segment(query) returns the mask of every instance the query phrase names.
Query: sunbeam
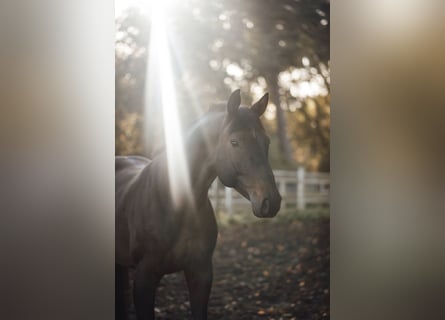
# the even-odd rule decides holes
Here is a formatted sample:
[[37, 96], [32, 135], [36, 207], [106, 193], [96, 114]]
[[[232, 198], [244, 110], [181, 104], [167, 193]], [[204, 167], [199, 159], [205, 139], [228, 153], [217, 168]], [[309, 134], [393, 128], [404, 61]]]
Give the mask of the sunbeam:
[[[151, 11], [151, 32], [149, 48], [150, 48], [149, 61], [147, 71], [147, 77], [148, 81], [146, 89], [148, 92], [149, 97], [146, 101], [146, 111], [150, 109], [150, 103], [156, 101], [160, 104], [162, 111], [169, 180], [170, 189], [175, 207], [182, 205], [187, 201], [192, 199], [191, 186], [187, 163], [187, 159], [185, 155], [181, 126], [179, 119], [173, 74], [173, 70], [171, 62], [171, 56], [165, 22], [164, 7], [162, 2], [153, 1]], [[148, 111], [145, 116], [149, 116]]]

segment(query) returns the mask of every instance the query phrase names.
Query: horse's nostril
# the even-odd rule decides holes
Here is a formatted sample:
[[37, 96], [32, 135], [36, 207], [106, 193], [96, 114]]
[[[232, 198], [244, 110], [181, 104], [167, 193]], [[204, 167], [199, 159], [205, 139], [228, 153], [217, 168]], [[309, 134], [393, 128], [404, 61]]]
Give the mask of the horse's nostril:
[[268, 200], [267, 198], [263, 200], [262, 206], [261, 210], [263, 214], [267, 214], [269, 210], [270, 204], [269, 198]]

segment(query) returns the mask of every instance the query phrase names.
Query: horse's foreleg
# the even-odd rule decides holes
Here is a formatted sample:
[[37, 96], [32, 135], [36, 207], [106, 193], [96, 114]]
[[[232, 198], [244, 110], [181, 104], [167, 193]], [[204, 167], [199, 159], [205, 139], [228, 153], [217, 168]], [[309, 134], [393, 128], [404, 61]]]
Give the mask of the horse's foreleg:
[[151, 272], [145, 268], [144, 268], [142, 264], [137, 267], [134, 279], [134, 301], [137, 317], [138, 320], [154, 320], [154, 315], [155, 292], [161, 278], [162, 277]]
[[208, 262], [204, 263], [195, 264], [191, 266], [185, 270], [185, 274], [189, 290], [190, 299], [192, 315], [194, 320], [207, 320], [207, 309], [209, 297], [211, 289], [212, 281], [212, 263], [210, 258]]
[[118, 320], [123, 320], [127, 319], [127, 290], [129, 286], [128, 283], [128, 270], [126, 267], [115, 264], [115, 318]]

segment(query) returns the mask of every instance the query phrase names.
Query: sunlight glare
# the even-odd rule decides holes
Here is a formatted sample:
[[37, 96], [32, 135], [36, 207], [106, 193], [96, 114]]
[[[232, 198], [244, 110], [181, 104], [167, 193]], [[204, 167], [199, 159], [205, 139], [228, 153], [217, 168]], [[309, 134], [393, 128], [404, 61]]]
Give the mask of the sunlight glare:
[[235, 80], [240, 80], [242, 79], [244, 75], [244, 71], [243, 70], [238, 64], [232, 63], [226, 67], [226, 73], [235, 78]]
[[[160, 102], [162, 108], [164, 132], [169, 180], [170, 189], [173, 200], [175, 206], [180, 206], [192, 200], [190, 180], [186, 156], [184, 151], [184, 147], [175, 91], [174, 76], [172, 65], [165, 20], [163, 5], [156, 1], [152, 5], [152, 11], [149, 64], [147, 79], [149, 79], [147, 89], [149, 95], [159, 95], [158, 88], [160, 88], [160, 95], [157, 100]], [[147, 99], [147, 104], [151, 101], [157, 101], [153, 99]]]

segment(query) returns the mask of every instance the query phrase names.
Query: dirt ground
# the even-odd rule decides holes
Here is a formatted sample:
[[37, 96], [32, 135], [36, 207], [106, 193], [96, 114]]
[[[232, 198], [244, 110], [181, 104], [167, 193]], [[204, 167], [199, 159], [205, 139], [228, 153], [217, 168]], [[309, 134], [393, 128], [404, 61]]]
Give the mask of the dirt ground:
[[[329, 263], [330, 259], [329, 240], [329, 219], [325, 217], [316, 219], [308, 218], [285, 221], [226, 226], [220, 229], [214, 257], [214, 280], [209, 303], [209, 319], [293, 319], [297, 320], [314, 319], [329, 319]], [[164, 277], [157, 292], [155, 312], [157, 319], [191, 319], [190, 308], [187, 289], [183, 274], [179, 273]], [[134, 308], [130, 309], [130, 319], [135, 319]]]

